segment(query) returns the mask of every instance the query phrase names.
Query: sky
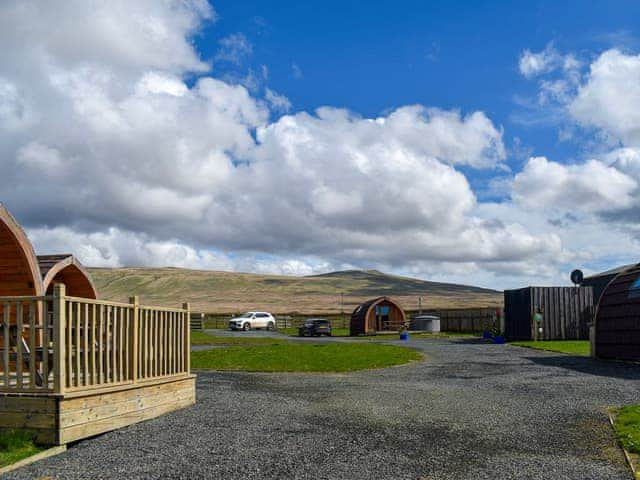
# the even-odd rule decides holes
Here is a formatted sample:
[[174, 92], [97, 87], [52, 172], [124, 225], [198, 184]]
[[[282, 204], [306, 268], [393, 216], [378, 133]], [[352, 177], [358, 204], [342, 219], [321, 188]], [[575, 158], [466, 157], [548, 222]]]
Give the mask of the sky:
[[592, 273], [640, 260], [640, 3], [632, 1], [297, 2], [176, 0], [64, 1], [7, 0], [0, 6], [0, 200], [25, 227], [38, 253], [73, 252], [86, 266], [164, 266], [293, 275], [305, 275], [356, 268], [501, 289], [532, 285], [566, 285], [574, 267]]

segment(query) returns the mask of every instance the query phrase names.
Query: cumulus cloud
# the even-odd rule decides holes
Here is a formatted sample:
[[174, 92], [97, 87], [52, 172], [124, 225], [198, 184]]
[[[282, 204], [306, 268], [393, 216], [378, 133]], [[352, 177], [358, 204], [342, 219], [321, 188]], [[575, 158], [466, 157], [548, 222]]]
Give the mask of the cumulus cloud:
[[640, 146], [640, 55], [633, 55], [625, 54], [615, 49], [603, 53], [591, 65], [589, 74], [585, 83], [580, 87], [577, 95], [569, 105], [569, 111], [581, 124], [598, 128], [627, 146]]
[[[511, 266], [513, 274], [546, 273], [533, 266], [569, 258], [559, 237], [549, 230], [532, 234], [519, 217], [504, 219], [483, 209], [460, 168], [502, 170], [506, 158], [502, 129], [482, 112], [463, 112], [416, 105], [400, 107], [382, 116], [367, 118], [343, 109], [323, 106], [312, 113], [296, 112], [271, 120], [274, 113], [291, 109], [287, 98], [267, 88], [262, 99], [245, 87], [213, 76], [190, 40], [215, 14], [206, 1], [186, 0], [142, 2], [68, 2], [55, 6], [30, 1], [2, 3], [0, 12], [0, 74], [0, 189], [3, 201], [30, 230], [39, 251], [74, 250], [87, 265], [173, 265], [200, 268], [238, 269], [287, 273], [314, 273], [341, 266], [377, 266], [398, 271], [469, 271], [503, 275]], [[230, 63], [251, 52], [243, 37], [229, 37], [221, 44]], [[522, 193], [537, 178], [534, 164], [515, 183]], [[632, 189], [622, 173], [609, 175], [620, 189]], [[595, 193], [609, 200], [606, 188]], [[606, 165], [595, 173], [610, 173]]]
[[528, 161], [523, 170], [515, 176], [512, 193], [514, 200], [522, 205], [535, 208], [548, 208], [564, 210], [574, 210], [604, 212], [628, 208], [635, 203], [638, 185], [636, 180], [615, 168], [596, 160], [590, 160], [582, 164], [566, 165], [550, 161], [543, 157], [533, 157]]

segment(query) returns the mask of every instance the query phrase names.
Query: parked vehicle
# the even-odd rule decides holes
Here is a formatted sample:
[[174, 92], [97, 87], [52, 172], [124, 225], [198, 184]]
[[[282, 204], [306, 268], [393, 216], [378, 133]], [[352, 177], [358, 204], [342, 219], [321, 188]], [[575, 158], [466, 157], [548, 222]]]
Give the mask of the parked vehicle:
[[303, 336], [307, 335], [312, 336], [318, 336], [323, 335], [332, 336], [332, 330], [331, 325], [329, 321], [325, 319], [316, 318], [312, 318], [307, 320], [299, 327], [298, 334], [299, 336]]
[[253, 328], [264, 328], [268, 330], [273, 330], [276, 326], [275, 318], [269, 313], [265, 312], [248, 312], [238, 317], [232, 318], [229, 322], [229, 328], [232, 330], [242, 330], [247, 331]]

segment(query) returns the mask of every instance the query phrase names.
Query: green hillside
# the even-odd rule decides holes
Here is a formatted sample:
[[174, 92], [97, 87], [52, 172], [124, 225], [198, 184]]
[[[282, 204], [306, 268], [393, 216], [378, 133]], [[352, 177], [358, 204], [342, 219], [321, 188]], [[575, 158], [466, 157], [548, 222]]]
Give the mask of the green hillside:
[[422, 308], [457, 308], [495, 306], [502, 303], [502, 292], [469, 286], [425, 281], [416, 279], [389, 275], [376, 271], [345, 271], [305, 277], [282, 276], [169, 268], [90, 268], [101, 298], [117, 301], [126, 301], [130, 295], [139, 295], [144, 304], [176, 306], [184, 302], [190, 302], [193, 310], [211, 313], [229, 313], [261, 308], [276, 313], [339, 313], [342, 308], [347, 312], [366, 299], [383, 295], [392, 296], [407, 309], [417, 309], [418, 297], [422, 297]]

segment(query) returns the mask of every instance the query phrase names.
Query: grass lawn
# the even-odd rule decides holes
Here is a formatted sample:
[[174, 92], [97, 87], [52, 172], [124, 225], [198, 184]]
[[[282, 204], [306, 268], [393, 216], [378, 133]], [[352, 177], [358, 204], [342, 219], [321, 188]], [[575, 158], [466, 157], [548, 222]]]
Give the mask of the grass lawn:
[[33, 442], [33, 435], [28, 432], [20, 430], [9, 430], [11, 431], [0, 432], [0, 467], [6, 466], [33, 455], [43, 450]]
[[583, 355], [585, 356], [590, 354], [590, 342], [587, 340], [559, 340], [557, 341], [525, 341], [509, 342], [510, 345], [525, 347], [547, 351], [557, 352], [575, 355]]
[[374, 368], [379, 368], [402, 364], [421, 359], [422, 355], [412, 350], [398, 346], [367, 343], [350, 343], [306, 344], [284, 343], [275, 345], [247, 347], [241, 346], [193, 352], [191, 359], [191, 368], [196, 369], [232, 370], [274, 372], [342, 372]]
[[216, 336], [200, 331], [191, 331], [191, 345], [266, 345], [283, 343], [287, 341], [283, 339], [246, 337]]
[[626, 450], [634, 454], [640, 454], [640, 405], [634, 405], [618, 408], [613, 411], [614, 423], [614, 429], [619, 440]]

